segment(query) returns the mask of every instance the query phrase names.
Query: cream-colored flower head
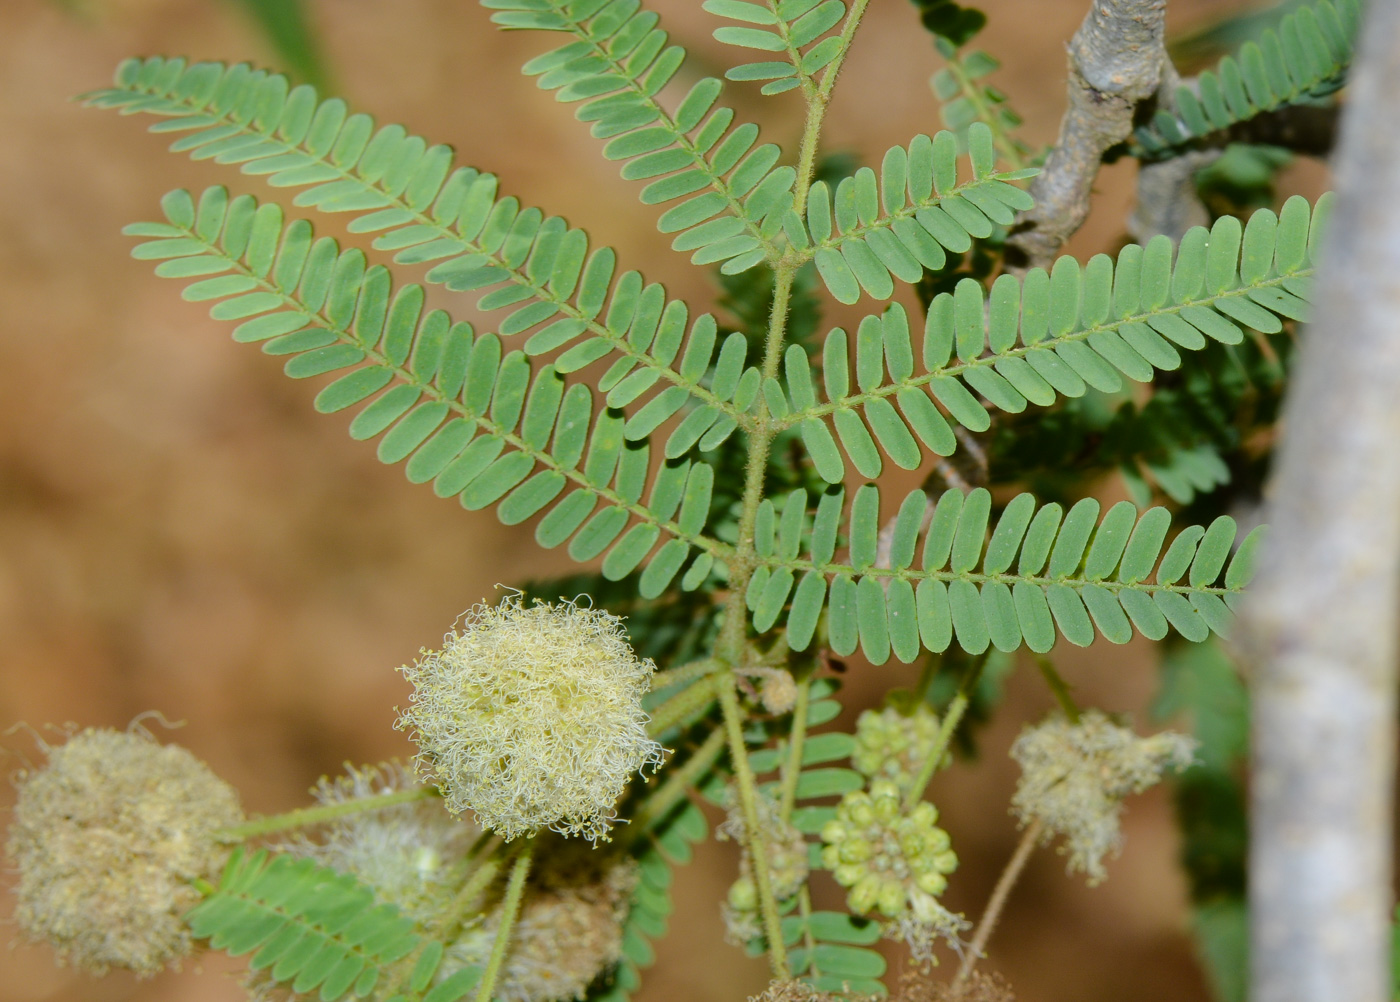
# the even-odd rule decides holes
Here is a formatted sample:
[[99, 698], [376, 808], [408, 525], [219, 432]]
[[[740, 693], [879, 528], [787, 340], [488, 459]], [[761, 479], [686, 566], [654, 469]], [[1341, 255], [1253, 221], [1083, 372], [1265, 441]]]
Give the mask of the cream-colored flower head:
[[448, 635], [440, 651], [424, 651], [414, 664], [401, 669], [415, 687], [412, 704], [396, 725], [410, 732], [421, 750], [416, 760], [420, 774], [438, 783], [452, 812], [474, 811], [479, 823], [508, 840], [546, 828], [595, 840], [605, 837], [619, 797], [632, 774], [662, 761], [662, 747], [648, 736], [641, 698], [649, 689], [654, 663], [636, 658], [617, 617], [570, 603], [525, 605], [514, 595], [495, 607], [477, 606], [466, 614], [463, 628]]
[[243, 820], [235, 791], [188, 751], [175, 746], [161, 746], [144, 733], [87, 728], [50, 750], [46, 767], [21, 775], [7, 849], [20, 871], [15, 921], [30, 939], [48, 941], [65, 961], [98, 975], [118, 966], [148, 977], [192, 952], [191, 935], [181, 916], [201, 900], [193, 880], [216, 881], [229, 852], [212, 838], [216, 831]]
[[[609, 849], [591, 850], [571, 843], [538, 848], [539, 864], [531, 871], [519, 914], [510, 931], [510, 941], [493, 997], [503, 1002], [570, 1002], [584, 998], [591, 984], [622, 958], [623, 925], [640, 872], [631, 857]], [[500, 926], [501, 904], [498, 896], [479, 923], [448, 947], [439, 978], [465, 966], [486, 964]]]
[[[315, 860], [320, 864], [351, 875], [372, 889], [379, 901], [390, 903], [421, 923], [429, 924], [441, 918], [455, 894], [455, 877], [478, 830], [450, 814], [438, 798], [429, 799], [346, 815], [325, 824], [313, 839], [301, 836], [277, 848], [281, 851]], [[395, 761], [375, 766], [349, 767], [346, 775], [333, 779], [323, 778], [312, 792], [322, 805], [339, 804], [368, 797], [414, 789], [418, 784], [410, 769]]]
[[1120, 823], [1123, 799], [1155, 785], [1169, 767], [1179, 772], [1191, 764], [1196, 743], [1193, 738], [1169, 731], [1142, 739], [1129, 729], [1115, 724], [1100, 711], [1084, 711], [1077, 725], [1058, 715], [1037, 726], [1026, 728], [1013, 745], [1010, 753], [1024, 771], [1012, 800], [1012, 808], [1024, 825], [1038, 818], [1045, 827], [1046, 839], [1061, 834], [1066, 840], [1060, 851], [1068, 856], [1068, 871], [1085, 873], [1091, 886], [1107, 878], [1104, 859], [1121, 851], [1122, 837]]

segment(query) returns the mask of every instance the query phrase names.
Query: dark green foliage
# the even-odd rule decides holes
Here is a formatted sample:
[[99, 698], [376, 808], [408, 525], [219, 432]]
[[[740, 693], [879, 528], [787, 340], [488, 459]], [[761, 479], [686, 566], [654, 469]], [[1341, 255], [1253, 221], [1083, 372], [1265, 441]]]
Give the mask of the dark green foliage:
[[1360, 18], [1360, 0], [1320, 0], [1316, 3], [1298, 7], [1282, 19], [1277, 30], [1267, 29], [1257, 39], [1246, 42], [1235, 55], [1224, 57], [1217, 68], [1199, 74], [1196, 89], [1182, 85], [1175, 94], [1175, 108], [1159, 110], [1149, 123], [1134, 133], [1140, 156], [1165, 157], [1181, 147], [1223, 132], [1262, 113], [1292, 104], [1306, 103], [1326, 98], [1344, 85]]
[[982, 30], [986, 23], [986, 15], [979, 10], [948, 0], [912, 0], [918, 9], [921, 22], [928, 31], [958, 47], [963, 46]]
[[272, 45], [280, 59], [294, 74], [305, 82], [322, 89], [326, 88], [328, 81], [320, 46], [311, 26], [304, 0], [234, 0], [259, 27]]

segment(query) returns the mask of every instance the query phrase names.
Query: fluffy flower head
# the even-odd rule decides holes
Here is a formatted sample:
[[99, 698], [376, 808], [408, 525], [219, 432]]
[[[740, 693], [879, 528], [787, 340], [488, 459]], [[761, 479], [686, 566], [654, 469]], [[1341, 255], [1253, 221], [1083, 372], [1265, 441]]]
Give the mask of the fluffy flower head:
[[50, 750], [46, 767], [22, 776], [7, 848], [19, 871], [17, 924], [31, 939], [48, 941], [70, 963], [97, 975], [118, 966], [148, 977], [190, 953], [193, 944], [181, 916], [201, 899], [191, 882], [197, 878], [215, 881], [229, 853], [214, 841], [213, 832], [243, 819], [235, 791], [189, 752], [176, 746], [161, 746], [145, 734], [88, 728]]
[[1025, 825], [1038, 818], [1045, 827], [1047, 836], [1064, 835], [1069, 872], [1084, 872], [1092, 886], [1107, 877], [1104, 858], [1121, 850], [1122, 838], [1120, 823], [1123, 799], [1157, 784], [1168, 767], [1180, 771], [1191, 764], [1196, 742], [1188, 736], [1168, 731], [1143, 739], [1129, 729], [1116, 725], [1099, 711], [1084, 711], [1076, 725], [1058, 716], [1022, 731], [1010, 752], [1024, 772], [1012, 800], [1012, 808]]
[[477, 606], [466, 615], [463, 627], [447, 636], [441, 651], [424, 651], [414, 664], [401, 669], [415, 687], [411, 707], [402, 714], [397, 726], [410, 731], [419, 748], [418, 771], [438, 783], [452, 812], [474, 811], [480, 824], [509, 839], [545, 828], [594, 840], [604, 838], [618, 799], [632, 773], [661, 762], [662, 748], [648, 736], [641, 698], [649, 688], [654, 664], [638, 659], [625, 638], [619, 618], [570, 603], [525, 605], [514, 595], [495, 607]]
[[[453, 898], [455, 874], [478, 831], [450, 814], [436, 798], [342, 816], [325, 825], [314, 840], [301, 836], [276, 848], [352, 875], [375, 891], [377, 899], [394, 905], [425, 925], [439, 919]], [[395, 761], [375, 766], [349, 767], [346, 775], [332, 780], [324, 777], [312, 792], [319, 804], [330, 805], [416, 788], [417, 784], [410, 769]]]

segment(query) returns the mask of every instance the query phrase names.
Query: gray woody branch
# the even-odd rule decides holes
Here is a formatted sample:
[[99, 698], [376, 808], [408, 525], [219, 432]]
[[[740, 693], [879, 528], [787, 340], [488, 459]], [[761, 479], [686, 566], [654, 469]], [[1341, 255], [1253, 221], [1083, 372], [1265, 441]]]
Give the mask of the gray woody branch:
[[1370, 0], [1342, 126], [1335, 173], [1340, 194], [1318, 282], [1316, 320], [1304, 335], [1298, 371], [1285, 404], [1283, 440], [1276, 462], [1268, 514], [1272, 527], [1258, 578], [1242, 610], [1242, 624], [1253, 662], [1254, 763], [1250, 876], [1252, 999], [1256, 1002], [1382, 1002], [1387, 999], [1395, 731], [1397, 603], [1400, 599], [1400, 238], [1400, 131], [1390, 127], [1400, 95], [1400, 0]]
[[1046, 266], [1088, 215], [1091, 192], [1104, 152], [1129, 136], [1137, 106], [1157, 93], [1169, 65], [1164, 48], [1165, 0], [1096, 0], [1069, 46], [1068, 106], [1055, 147], [1029, 190], [1037, 204], [1019, 218], [1007, 244], [1025, 267]]

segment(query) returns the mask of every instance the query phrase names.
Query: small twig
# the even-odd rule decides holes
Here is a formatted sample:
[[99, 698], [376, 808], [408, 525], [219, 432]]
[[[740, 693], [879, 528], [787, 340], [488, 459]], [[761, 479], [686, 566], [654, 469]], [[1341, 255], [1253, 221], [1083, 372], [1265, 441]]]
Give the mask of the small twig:
[[985, 948], [998, 923], [1012, 890], [1022, 873], [1027, 862], [1039, 841], [1043, 826], [1039, 818], [1033, 820], [1025, 830], [1020, 841], [999, 878], [977, 927], [969, 947], [963, 955], [959, 970], [952, 983], [954, 989], [963, 985], [971, 975], [978, 960], [985, 955]]
[[745, 838], [769, 947], [770, 964], [774, 978], [783, 979], [791, 977], [777, 904], [774, 896], [763, 829], [759, 822], [757, 785], [749, 761], [742, 730], [743, 717], [732, 678], [718, 680], [717, 686], [720, 703], [723, 710], [732, 766], [745, 826]]
[[958, 726], [970, 704], [970, 694], [980, 675], [986, 659], [978, 656], [963, 675], [957, 693], [945, 711], [943, 721], [931, 747], [926, 754], [906, 796], [904, 806], [909, 811], [921, 801], [929, 783], [941, 764]]
[[1077, 725], [1080, 721], [1080, 710], [1072, 697], [1070, 687], [1059, 674], [1050, 659], [1044, 656], [1038, 656], [1037, 661], [1040, 671], [1064, 713], [1071, 725]]
[[253, 819], [215, 832], [214, 837], [217, 841], [227, 843], [240, 841], [288, 829], [319, 824], [358, 812], [388, 808], [440, 796], [438, 788], [425, 786], [366, 797], [357, 798], [338, 803], [302, 808], [281, 814]]
[[800, 775], [805, 742], [810, 695], [810, 679], [805, 679], [797, 686], [797, 696], [789, 738], [788, 757], [782, 769], [780, 806], [780, 815], [785, 822], [790, 818], [795, 803], [797, 783]]
[[1036, 206], [1021, 215], [1006, 246], [1017, 254], [1016, 267], [1047, 266], [1088, 215], [1091, 190], [1105, 152], [1130, 136], [1137, 105], [1157, 94], [1165, 67], [1169, 64], [1164, 45], [1165, 0], [1096, 0], [1070, 44], [1068, 104], [1057, 143], [1030, 189]]

